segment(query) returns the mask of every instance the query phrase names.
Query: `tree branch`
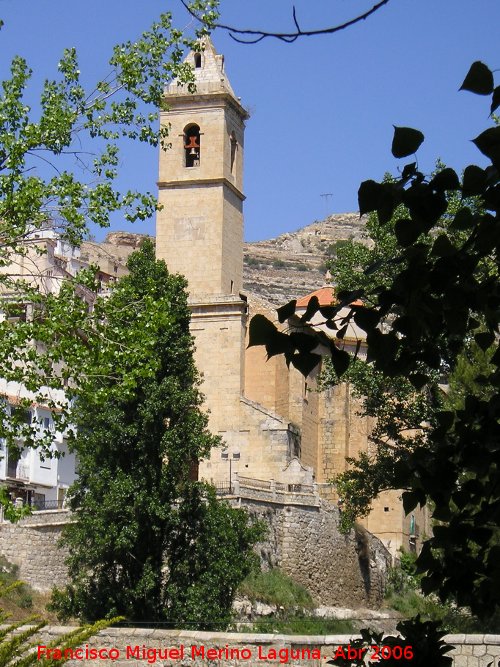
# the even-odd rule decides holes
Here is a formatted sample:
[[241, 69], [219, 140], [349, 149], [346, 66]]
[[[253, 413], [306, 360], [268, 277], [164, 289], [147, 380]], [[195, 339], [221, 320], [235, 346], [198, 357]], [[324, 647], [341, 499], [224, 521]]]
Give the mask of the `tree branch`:
[[[391, 0], [381, 0], [369, 10], [364, 13], [341, 24], [333, 26], [311, 30], [302, 30], [298, 22], [295, 5], [292, 11], [293, 21], [296, 27], [296, 31], [289, 33], [275, 33], [262, 30], [248, 29], [242, 29], [232, 26], [220, 23], [209, 24], [211, 29], [218, 28], [227, 31], [232, 39], [240, 43], [247, 44], [254, 44], [259, 42], [268, 37], [278, 39], [287, 43], [294, 43], [298, 38], [303, 37], [331, 34], [344, 30], [366, 19], [376, 12]], [[181, 0], [183, 5], [190, 15], [204, 25], [207, 25], [205, 21], [197, 15], [195, 11], [190, 7], [188, 0]], [[235, 35], [248, 36], [247, 38], [241, 37]]]

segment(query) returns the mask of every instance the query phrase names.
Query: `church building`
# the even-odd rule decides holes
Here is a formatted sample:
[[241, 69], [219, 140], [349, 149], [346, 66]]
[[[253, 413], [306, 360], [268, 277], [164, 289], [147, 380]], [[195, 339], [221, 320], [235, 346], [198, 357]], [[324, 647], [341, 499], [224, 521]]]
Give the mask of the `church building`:
[[[243, 187], [244, 131], [249, 115], [234, 92], [225, 72], [223, 55], [217, 54], [211, 41], [207, 39], [201, 52], [187, 56], [194, 69], [196, 93], [174, 81], [165, 90], [165, 100], [169, 111], [161, 112], [161, 123], [169, 126], [170, 148], [160, 150], [158, 187], [161, 210], [157, 214], [156, 245], [158, 259], [164, 259], [171, 272], [181, 273], [187, 278], [197, 365], [203, 377], [202, 387], [211, 431], [221, 436], [224, 445], [199, 464], [198, 476], [220, 486], [241, 478], [276, 482], [291, 490], [301, 485], [315, 485], [326, 501], [338, 502], [334, 488], [328, 481], [346, 468], [345, 458], [369, 450], [370, 420], [358, 416], [359, 406], [345, 383], [322, 392], [317, 391], [318, 368], [306, 379], [295, 368], [288, 369], [281, 356], [267, 360], [263, 347], [247, 348], [248, 323], [254, 314], [261, 312], [276, 322], [275, 308], [253, 294], [243, 294]], [[392, 491], [375, 500], [372, 514], [364, 521], [365, 526], [382, 540], [394, 555], [401, 545], [407, 550], [417, 548], [425, 529], [422, 516], [405, 517], [398, 491]], [[332, 286], [325, 286], [315, 293], [326, 306], [335, 299]], [[307, 306], [310, 295], [298, 301], [298, 308]]]

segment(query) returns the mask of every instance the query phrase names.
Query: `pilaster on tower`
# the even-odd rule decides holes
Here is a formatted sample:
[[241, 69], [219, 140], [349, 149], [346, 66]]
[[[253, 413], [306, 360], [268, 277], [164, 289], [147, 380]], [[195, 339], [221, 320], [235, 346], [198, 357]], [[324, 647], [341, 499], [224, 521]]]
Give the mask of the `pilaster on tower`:
[[166, 89], [164, 97], [169, 110], [161, 113], [160, 122], [169, 126], [169, 149], [161, 151], [159, 167], [159, 201], [164, 206], [157, 216], [157, 258], [165, 260], [170, 271], [186, 275], [191, 299], [209, 295], [238, 295], [242, 287], [243, 249], [243, 168], [244, 124], [248, 114], [234, 93], [225, 73], [223, 56], [217, 54], [211, 41], [207, 38], [200, 53], [191, 52], [187, 58], [194, 69], [196, 92], [192, 93], [175, 80]]

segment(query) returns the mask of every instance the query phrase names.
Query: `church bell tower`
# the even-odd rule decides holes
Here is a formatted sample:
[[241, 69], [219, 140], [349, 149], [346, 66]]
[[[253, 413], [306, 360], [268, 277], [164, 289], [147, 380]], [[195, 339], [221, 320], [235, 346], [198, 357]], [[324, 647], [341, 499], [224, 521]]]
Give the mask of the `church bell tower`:
[[[195, 361], [203, 377], [202, 390], [209, 413], [209, 423], [212, 433], [221, 435], [234, 457], [241, 448], [241, 399], [244, 377], [244, 348], [247, 314], [246, 299], [241, 295], [243, 262], [243, 165], [244, 123], [249, 116], [235, 95], [225, 74], [223, 56], [218, 54], [208, 38], [201, 53], [193, 52], [187, 57], [194, 70], [196, 89], [194, 93], [174, 81], [165, 90], [165, 100], [168, 110], [161, 113], [161, 123], [169, 126], [169, 148], [160, 151], [159, 174], [159, 200], [163, 209], [157, 213], [157, 258], [165, 260], [170, 272], [183, 274], [187, 278], [191, 316], [191, 330], [195, 338]], [[211, 460], [200, 463], [200, 476], [210, 480], [226, 474], [227, 461], [221, 461], [220, 449], [211, 454]]]
[[225, 74], [223, 56], [216, 53], [211, 41], [206, 39], [202, 53], [193, 52], [188, 57], [194, 70], [196, 90], [193, 94], [175, 81], [168, 86], [164, 97], [169, 110], [161, 114], [161, 123], [169, 126], [169, 149], [161, 151], [159, 174], [159, 201], [164, 206], [157, 219], [157, 256], [166, 261], [170, 271], [182, 273], [188, 279], [191, 298], [203, 295], [238, 295], [242, 288], [243, 242], [243, 216], [242, 207], [244, 196], [242, 191], [244, 123], [249, 116], [235, 95]]

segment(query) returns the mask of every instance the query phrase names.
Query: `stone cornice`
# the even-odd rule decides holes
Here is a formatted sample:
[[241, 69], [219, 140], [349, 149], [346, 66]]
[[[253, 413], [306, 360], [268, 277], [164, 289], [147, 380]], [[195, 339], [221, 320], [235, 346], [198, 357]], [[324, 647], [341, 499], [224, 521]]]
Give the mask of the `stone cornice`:
[[164, 97], [168, 108], [163, 112], [170, 113], [174, 113], [178, 111], [192, 110], [197, 106], [204, 106], [208, 108], [231, 106], [243, 120], [247, 120], [251, 115], [232, 94], [218, 87], [218, 90], [197, 93], [193, 94], [187, 94], [172, 92], [167, 92]]
[[158, 181], [157, 185], [160, 190], [165, 189], [178, 189], [189, 188], [195, 186], [217, 186], [222, 185], [228, 187], [242, 202], [246, 199], [245, 195], [225, 177], [218, 177], [216, 178], [186, 179], [181, 181], [177, 180], [171, 181]]

